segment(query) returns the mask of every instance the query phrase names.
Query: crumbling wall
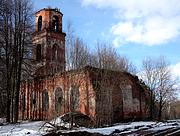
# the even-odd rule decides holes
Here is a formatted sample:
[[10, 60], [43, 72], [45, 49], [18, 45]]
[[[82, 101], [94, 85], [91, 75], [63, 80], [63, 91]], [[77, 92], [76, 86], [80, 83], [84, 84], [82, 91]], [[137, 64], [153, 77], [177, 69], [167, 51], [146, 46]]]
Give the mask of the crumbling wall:
[[[110, 124], [119, 122], [124, 120], [135, 119], [143, 119], [149, 116], [149, 113], [147, 107], [147, 101], [146, 92], [138, 83], [133, 76], [128, 75], [117, 72], [113, 72], [105, 73], [109, 76], [105, 77], [103, 72], [100, 77], [99, 73], [96, 70], [92, 72], [91, 70], [84, 70], [80, 70], [65, 72], [51, 76], [48, 76], [43, 78], [39, 78], [21, 84], [22, 96], [25, 94], [25, 101], [21, 96], [20, 107], [20, 115], [22, 119], [27, 119], [38, 120], [36, 119], [44, 120], [48, 120], [63, 114], [71, 111], [74, 106], [73, 111], [78, 111], [83, 114], [87, 115], [93, 120], [96, 126], [101, 126], [105, 124]], [[45, 111], [43, 108], [43, 92], [45, 89], [48, 93], [48, 105]], [[73, 105], [72, 98], [71, 99], [72, 92], [70, 92], [75, 90], [73, 88], [74, 86], [76, 91], [79, 91], [76, 105]], [[58, 95], [55, 90], [61, 90], [61, 93]], [[26, 103], [24, 108], [23, 100]], [[36, 100], [33, 102], [34, 97]], [[32, 94], [35, 92], [36, 95]], [[59, 108], [56, 107], [59, 105]]]
[[[24, 110], [23, 107], [23, 101], [21, 99], [20, 104], [20, 118], [22, 119], [43, 120], [48, 120], [68, 112], [72, 111], [72, 108], [73, 107], [75, 106], [75, 109], [73, 111], [80, 111], [80, 112], [93, 118], [95, 115], [95, 94], [92, 87], [89, 79], [88, 74], [83, 71], [79, 72], [67, 72], [57, 75], [47, 77], [40, 79], [35, 79], [30, 82], [28, 81], [21, 84], [21, 90], [22, 94], [25, 94], [25, 99], [26, 105]], [[76, 86], [77, 91], [79, 91], [78, 95], [79, 95], [78, 101], [76, 105], [72, 102], [72, 98], [71, 96], [76, 92], [70, 92], [72, 91], [76, 91], [72, 88]], [[61, 96], [57, 98], [57, 89], [61, 90]], [[57, 105], [59, 105], [58, 109]]]

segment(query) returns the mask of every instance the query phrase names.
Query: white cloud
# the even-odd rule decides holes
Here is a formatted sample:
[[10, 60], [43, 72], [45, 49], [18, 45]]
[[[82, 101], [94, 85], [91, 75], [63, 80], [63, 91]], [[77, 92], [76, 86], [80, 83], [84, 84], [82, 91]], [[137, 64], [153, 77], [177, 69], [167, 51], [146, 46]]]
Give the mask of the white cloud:
[[174, 75], [180, 78], [180, 62], [178, 63], [173, 66], [172, 67], [172, 71]]
[[[177, 77], [177, 86], [179, 89], [180, 85], [180, 62], [172, 66], [172, 74], [173, 74], [176, 79]], [[177, 96], [180, 101], [180, 91], [178, 88], [177, 92]]]
[[157, 45], [168, 42], [173, 39], [180, 35], [180, 4], [179, 0], [170, 0], [172, 1], [166, 0], [122, 0], [82, 0], [82, 4], [86, 6], [91, 5], [92, 5], [98, 8], [111, 8], [115, 9], [115, 16], [119, 19], [119, 23], [115, 24], [111, 29], [111, 32], [114, 36], [114, 46], [118, 46], [125, 42], [130, 42], [141, 43], [147, 45], [154, 46], [152, 45]]

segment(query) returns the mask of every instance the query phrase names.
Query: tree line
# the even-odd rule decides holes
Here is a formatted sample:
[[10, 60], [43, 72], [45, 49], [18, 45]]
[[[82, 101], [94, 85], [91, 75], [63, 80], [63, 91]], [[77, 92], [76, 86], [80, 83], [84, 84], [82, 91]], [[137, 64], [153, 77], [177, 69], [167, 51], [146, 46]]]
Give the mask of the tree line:
[[116, 50], [113, 46], [114, 45], [103, 42], [97, 41], [97, 44], [92, 46], [95, 47], [94, 50], [91, 50], [83, 40], [74, 34], [74, 30], [71, 22], [69, 21], [67, 22], [66, 37], [66, 68], [67, 70], [74, 69], [78, 69], [88, 65], [93, 66], [97, 68], [121, 71], [125, 71], [133, 73], [136, 73], [136, 67], [131, 63], [127, 57], [119, 55]]

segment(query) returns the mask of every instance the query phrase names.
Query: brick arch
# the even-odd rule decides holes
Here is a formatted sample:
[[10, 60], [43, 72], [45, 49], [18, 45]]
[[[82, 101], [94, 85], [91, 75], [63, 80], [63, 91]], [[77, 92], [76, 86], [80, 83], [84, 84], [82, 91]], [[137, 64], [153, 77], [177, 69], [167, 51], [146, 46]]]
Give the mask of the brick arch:
[[58, 87], [56, 88], [54, 94], [55, 92], [55, 110], [57, 113], [61, 112], [63, 104], [63, 91], [61, 87]]

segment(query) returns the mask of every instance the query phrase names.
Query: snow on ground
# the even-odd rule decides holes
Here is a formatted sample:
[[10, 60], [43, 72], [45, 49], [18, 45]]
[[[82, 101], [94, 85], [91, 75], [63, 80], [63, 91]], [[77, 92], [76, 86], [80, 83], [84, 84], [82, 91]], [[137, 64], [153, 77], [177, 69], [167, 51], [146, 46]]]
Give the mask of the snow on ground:
[[161, 130], [173, 128], [173, 126], [168, 126], [170, 125], [166, 126], [167, 125], [163, 126], [160, 126], [153, 128], [147, 130], [152, 131], [160, 131]]
[[27, 136], [25, 135], [30, 136], [40, 136], [47, 133], [47, 131], [51, 131], [53, 128], [52, 124], [58, 126], [62, 126], [68, 128], [70, 128], [70, 124], [65, 122], [64, 123], [62, 119], [60, 118], [63, 116], [61, 116], [57, 118], [50, 121], [50, 122], [51, 124], [45, 122], [46, 121], [35, 121], [27, 122], [29, 121], [24, 121], [18, 124], [5, 124], [5, 120], [6, 119], [0, 118], [0, 123], [4, 124], [5, 125], [0, 126], [0, 136]]
[[160, 131], [161, 130], [173, 128], [175, 126], [180, 126], [180, 120], [169, 120], [166, 122], [160, 122], [155, 125], [157, 126], [153, 126], [155, 127], [147, 130], [151, 131]]
[[[161, 122], [154, 122], [148, 121], [150, 122], [143, 121], [137, 122], [125, 123], [115, 124], [114, 126], [101, 128], [76, 128], [76, 130], [59, 130], [59, 132], [64, 133], [77, 132], [81, 132], [98, 133], [104, 135], [108, 135], [114, 132], [115, 131], [119, 131], [119, 133], [124, 134], [122, 133], [132, 132], [143, 129], [144, 128], [148, 128], [148, 130], [156, 131], [161, 130], [168, 128], [170, 128], [176, 125], [180, 126], [180, 120], [171, 120], [173, 121]], [[34, 121], [32, 122], [24, 121], [18, 124], [6, 124], [2, 126], [0, 126], [0, 136], [40, 136], [47, 133], [47, 130], [51, 130], [52, 129], [52, 125], [50, 124], [59, 125], [57, 126], [63, 126], [67, 128], [69, 127], [69, 124], [68, 123], [64, 123], [60, 116], [57, 118], [49, 122], [51, 123], [51, 124], [46, 123], [46, 125], [44, 121]]]
[[[50, 123], [51, 123], [57, 126], [62, 126], [66, 128], [70, 128], [70, 123], [66, 122], [63, 121], [62, 118], [65, 114], [63, 115], [58, 117], [50, 121]], [[75, 124], [74, 123], [74, 125], [75, 125]]]
[[0, 136], [27, 136], [25, 135], [32, 136], [42, 136], [40, 135], [47, 133], [39, 128], [41, 128], [41, 126], [45, 123], [42, 121], [38, 121], [30, 122], [26, 121], [18, 124], [11, 124], [0, 126]]
[[52, 130], [53, 128], [53, 126], [51, 124], [58, 126], [63, 126], [69, 129], [70, 125], [69, 123], [62, 122], [64, 121], [60, 118], [63, 116], [61, 116], [57, 118], [52, 120], [52, 121], [49, 122], [52, 124], [47, 123], [44, 121], [35, 121], [27, 122], [29, 121], [24, 121], [18, 124], [5, 124], [5, 120], [6, 119], [0, 118], [0, 123], [4, 124], [5, 125], [0, 126], [0, 136], [27, 136], [25, 135], [30, 136], [40, 136], [47, 133], [47, 132]]
[[91, 133], [97, 133], [105, 135], [109, 135], [110, 134], [116, 130], [122, 131], [126, 129], [131, 129], [132, 132], [134, 128], [139, 127], [145, 127], [150, 125], [154, 125], [157, 123], [155, 122], [134, 122], [127, 124], [128, 123], [124, 124], [126, 123], [122, 124], [124, 123], [115, 126], [102, 128], [95, 128], [91, 129], [87, 128], [82, 128], [78, 130], [73, 130], [68, 132], [77, 132], [77, 131], [81, 132], [85, 131]]
[[180, 120], [173, 120], [175, 121], [159, 122], [147, 122], [143, 121], [137, 122], [128, 123], [116, 124], [115, 126], [102, 128], [91, 128], [93, 129], [87, 128], [82, 128], [75, 130], [63, 131], [65, 132], [61, 131], [58, 131], [63, 133], [78, 132], [82, 132], [97, 133], [104, 135], [109, 135], [116, 131], [117, 132], [120, 134], [134, 132], [138, 130], [141, 130], [146, 129], [150, 131], [158, 131], [167, 129], [172, 128], [176, 126], [179, 126], [180, 128]]
[[[16, 125], [11, 124], [2, 126], [0, 126], [0, 136], [27, 136], [25, 135], [32, 136], [40, 136], [43, 134], [47, 134], [46, 129], [40, 129], [43, 125], [45, 123], [44, 121], [40, 121], [30, 122], [26, 121], [19, 124], [14, 124]], [[72, 130], [68, 132], [73, 132], [77, 131], [81, 132], [84, 131], [92, 133], [98, 133], [106, 135], [112, 134], [111, 133], [116, 130], [121, 130], [119, 131], [126, 129], [133, 129], [136, 127], [144, 127], [148, 125], [153, 125], [156, 123], [154, 122], [132, 122], [134, 123], [124, 124], [120, 124], [115, 126], [103, 128], [92, 128], [94, 129], [86, 128], [80, 128], [77, 130]], [[69, 124], [62, 121], [60, 117], [55, 120], [53, 120], [49, 123], [55, 124], [59, 126], [61, 126], [65, 125], [65, 127], [69, 127]], [[50, 124], [46, 124], [45, 127], [50, 126]], [[61, 131], [67, 132], [69, 131], [62, 130]]]

